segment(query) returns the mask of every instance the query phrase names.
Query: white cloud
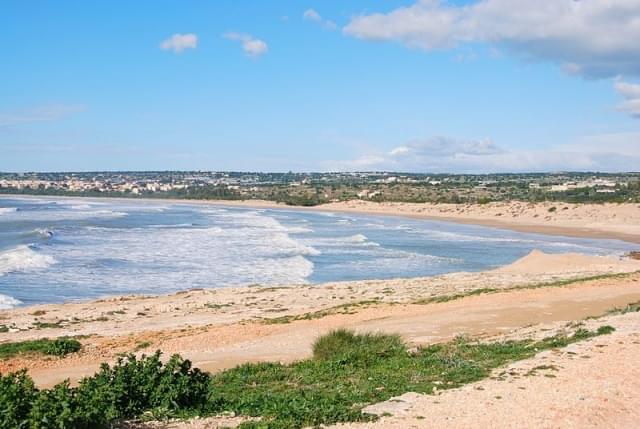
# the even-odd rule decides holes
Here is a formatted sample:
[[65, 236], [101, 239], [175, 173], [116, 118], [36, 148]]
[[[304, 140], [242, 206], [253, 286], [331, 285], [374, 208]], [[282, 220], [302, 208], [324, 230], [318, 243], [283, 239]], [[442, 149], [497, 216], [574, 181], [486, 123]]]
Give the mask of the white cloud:
[[249, 34], [230, 32], [222, 35], [227, 39], [241, 42], [243, 50], [247, 56], [252, 57], [258, 57], [262, 55], [267, 53], [268, 49], [267, 43], [262, 40], [255, 38]]
[[444, 137], [436, 137], [422, 141], [416, 141], [397, 147], [386, 153], [378, 153], [368, 154], [351, 160], [328, 163], [329, 170], [377, 170], [419, 172], [446, 172], [469, 173], [506, 172], [590, 171], [637, 171], [640, 164], [640, 133], [615, 134], [583, 137], [570, 144], [562, 145], [543, 150], [506, 150], [496, 145], [489, 139], [465, 141]]
[[310, 20], [318, 22], [322, 20], [322, 19], [319, 13], [313, 9], [308, 9], [304, 11], [303, 16], [304, 19]]
[[32, 107], [27, 109], [8, 111], [0, 111], [0, 127], [4, 127], [26, 123], [54, 121], [64, 118], [79, 112], [85, 111], [87, 107], [80, 105], [72, 105], [55, 104]]
[[560, 64], [565, 72], [590, 77], [610, 77], [623, 74], [640, 76], [640, 0], [479, 0], [469, 5], [456, 6], [442, 0], [420, 0], [408, 7], [401, 7], [386, 13], [379, 13], [357, 16], [343, 29], [345, 34], [367, 40], [396, 41], [409, 47], [427, 50], [456, 48], [461, 45], [484, 42], [513, 51], [526, 58], [550, 61]]
[[176, 33], [166, 39], [159, 45], [162, 50], [171, 50], [176, 53], [180, 53], [187, 49], [196, 49], [198, 42], [198, 36], [192, 33], [182, 34]]
[[[614, 84], [616, 91], [626, 100], [618, 106], [619, 110], [627, 113], [636, 118], [640, 118], [640, 84], [627, 83], [619, 79]], [[640, 139], [636, 144], [640, 145]]]
[[303, 19], [315, 22], [319, 24], [326, 29], [331, 30], [335, 30], [337, 27], [336, 23], [330, 20], [323, 19], [321, 15], [317, 11], [313, 9], [308, 9], [303, 12]]

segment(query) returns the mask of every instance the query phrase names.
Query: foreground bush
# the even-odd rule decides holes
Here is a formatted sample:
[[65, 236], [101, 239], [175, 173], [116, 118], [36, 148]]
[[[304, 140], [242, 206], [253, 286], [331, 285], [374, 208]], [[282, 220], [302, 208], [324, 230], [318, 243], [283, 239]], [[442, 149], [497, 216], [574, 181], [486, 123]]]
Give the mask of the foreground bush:
[[77, 388], [71, 388], [66, 381], [49, 390], [38, 391], [25, 372], [0, 377], [0, 402], [4, 409], [0, 410], [0, 428], [61, 428], [85, 428], [89, 429], [103, 427], [116, 420], [136, 417], [148, 411], [161, 416], [203, 412], [209, 390], [210, 376], [192, 367], [190, 362], [174, 355], [166, 364], [161, 363], [159, 352], [139, 360], [133, 355], [119, 361], [112, 367], [104, 364], [96, 375], [83, 379]]
[[453, 388], [487, 377], [494, 368], [532, 356], [539, 351], [559, 347], [588, 338], [613, 332], [611, 327], [602, 327], [595, 332], [580, 329], [572, 337], [554, 336], [536, 342], [529, 340], [483, 344], [459, 339], [409, 352], [399, 337], [391, 335], [359, 335], [343, 330], [333, 332], [319, 339], [313, 347], [314, 358], [287, 365], [272, 363], [247, 364], [213, 375], [192, 368], [190, 362], [174, 355], [165, 365], [160, 359], [160, 353], [138, 359], [132, 356], [120, 360], [112, 367], [103, 364], [99, 373], [80, 382], [74, 389], [66, 381], [48, 390], [37, 390], [25, 372], [0, 377], [0, 428], [43, 429], [84, 429], [106, 427], [114, 421], [149, 415], [155, 418], [201, 416], [232, 412], [238, 415], [260, 417], [260, 421], [243, 423], [243, 428], [298, 428], [339, 422], [368, 420], [374, 417], [361, 413], [363, 407], [410, 391], [430, 393], [435, 389]]

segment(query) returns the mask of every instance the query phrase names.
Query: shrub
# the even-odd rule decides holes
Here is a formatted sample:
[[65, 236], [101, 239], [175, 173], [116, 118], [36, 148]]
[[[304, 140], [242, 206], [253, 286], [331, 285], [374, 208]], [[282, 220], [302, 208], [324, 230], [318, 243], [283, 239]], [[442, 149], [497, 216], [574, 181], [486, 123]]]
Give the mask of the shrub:
[[180, 410], [198, 410], [204, 406], [209, 389], [209, 375], [191, 367], [191, 363], [177, 355], [172, 356], [164, 366], [160, 359], [160, 352], [138, 359], [132, 354], [125, 359], [120, 358], [113, 367], [103, 364], [98, 374], [82, 381], [75, 392], [83, 408], [83, 413], [89, 416], [92, 421], [98, 421], [104, 424], [115, 419], [133, 417], [149, 410], [160, 415], [168, 415]]
[[25, 423], [33, 402], [37, 396], [37, 391], [31, 378], [27, 374], [25, 369], [17, 373], [9, 374], [5, 376], [0, 374], [0, 428], [23, 428], [27, 427]]
[[48, 390], [40, 391], [33, 402], [29, 414], [28, 427], [32, 429], [67, 428], [79, 429], [96, 427], [89, 424], [77, 410], [78, 408], [77, 399], [73, 391], [69, 386], [69, 382], [65, 381]]
[[81, 348], [81, 343], [74, 339], [64, 338], [60, 338], [52, 341], [46, 344], [43, 349], [44, 354], [59, 356], [65, 356], [71, 353], [78, 352]]

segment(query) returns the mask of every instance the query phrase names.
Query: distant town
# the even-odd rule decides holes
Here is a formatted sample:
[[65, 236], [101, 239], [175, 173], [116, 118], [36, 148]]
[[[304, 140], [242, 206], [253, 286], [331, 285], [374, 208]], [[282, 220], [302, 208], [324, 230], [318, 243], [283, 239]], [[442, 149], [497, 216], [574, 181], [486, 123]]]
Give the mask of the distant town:
[[358, 199], [378, 201], [453, 203], [484, 203], [504, 200], [587, 202], [640, 202], [640, 173], [588, 173], [470, 174], [423, 174], [378, 172], [276, 173], [180, 171], [148, 172], [16, 173], [0, 173], [0, 193], [15, 194], [165, 198], [240, 200], [261, 199], [295, 205], [314, 205], [335, 201]]

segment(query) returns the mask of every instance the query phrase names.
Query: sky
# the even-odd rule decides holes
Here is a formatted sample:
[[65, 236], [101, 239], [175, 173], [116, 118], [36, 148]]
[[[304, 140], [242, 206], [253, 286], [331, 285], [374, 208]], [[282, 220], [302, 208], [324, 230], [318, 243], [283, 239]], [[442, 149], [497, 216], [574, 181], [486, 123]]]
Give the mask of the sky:
[[70, 1], [3, 0], [0, 4], [0, 171], [211, 170], [258, 171], [387, 171], [473, 173], [567, 171], [640, 171], [640, 0], [368, 0], [279, 1], [243, 0], [118, 0]]

